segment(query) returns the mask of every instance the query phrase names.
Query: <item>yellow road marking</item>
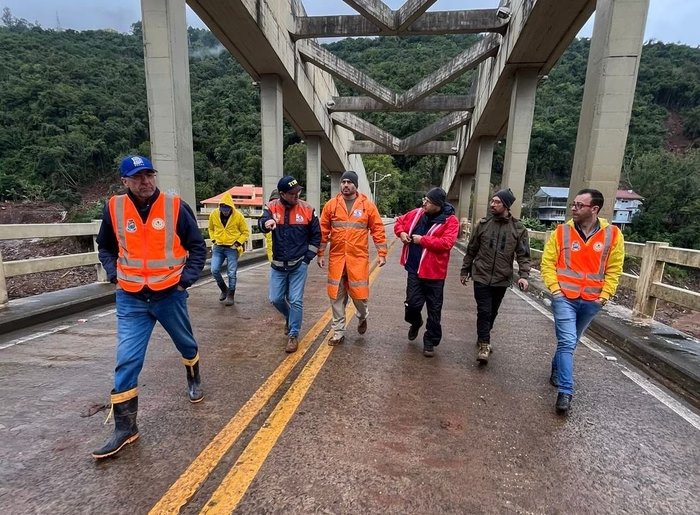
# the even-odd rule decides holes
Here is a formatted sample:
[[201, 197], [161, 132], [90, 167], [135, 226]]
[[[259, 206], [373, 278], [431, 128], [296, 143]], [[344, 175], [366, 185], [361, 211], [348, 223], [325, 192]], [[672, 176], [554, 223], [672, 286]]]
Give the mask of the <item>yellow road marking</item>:
[[[222, 514], [230, 514], [236, 507], [244, 495], [283, 431], [291, 419], [334, 347], [328, 346], [327, 342], [332, 336], [330, 330], [327, 336], [272, 412], [260, 429], [253, 438], [204, 507], [200, 513], [209, 515]], [[351, 302], [346, 312], [346, 318], [350, 318], [354, 315], [355, 309]], [[376, 266], [369, 279], [371, 286], [380, 270]]]
[[240, 435], [269, 400], [299, 361], [303, 358], [308, 349], [329, 322], [331, 318], [331, 310], [328, 309], [300, 342], [298, 351], [288, 356], [198, 456], [151, 510], [150, 514], [165, 514], [178, 513], [181, 507], [185, 505], [232, 446]]

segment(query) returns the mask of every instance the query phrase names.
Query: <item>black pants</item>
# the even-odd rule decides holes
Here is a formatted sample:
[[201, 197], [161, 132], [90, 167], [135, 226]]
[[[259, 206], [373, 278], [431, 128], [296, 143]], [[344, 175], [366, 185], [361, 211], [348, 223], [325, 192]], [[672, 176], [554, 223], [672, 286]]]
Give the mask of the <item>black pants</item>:
[[427, 320], [426, 329], [423, 339], [424, 344], [429, 344], [435, 346], [439, 345], [442, 336], [441, 321], [441, 311], [443, 303], [444, 280], [434, 280], [420, 279], [416, 273], [408, 273], [407, 282], [405, 308], [405, 321], [412, 325], [419, 327], [423, 325], [422, 310], [424, 303], [427, 307]]
[[493, 327], [501, 303], [506, 291], [507, 287], [490, 286], [479, 282], [474, 282], [474, 296], [477, 306], [477, 331], [478, 341], [483, 342], [490, 342], [490, 332]]

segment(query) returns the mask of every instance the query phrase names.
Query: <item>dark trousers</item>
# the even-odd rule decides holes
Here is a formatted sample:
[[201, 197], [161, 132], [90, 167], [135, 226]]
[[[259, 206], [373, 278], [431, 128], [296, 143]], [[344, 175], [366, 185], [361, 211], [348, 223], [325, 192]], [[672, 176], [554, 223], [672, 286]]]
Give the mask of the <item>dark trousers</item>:
[[405, 321], [414, 326], [423, 326], [422, 309], [425, 303], [427, 310], [427, 322], [423, 340], [424, 344], [436, 346], [440, 343], [442, 335], [441, 323], [441, 311], [443, 303], [444, 280], [434, 280], [420, 279], [416, 273], [408, 273], [405, 306]]
[[506, 291], [507, 287], [490, 286], [479, 282], [474, 282], [474, 296], [477, 306], [477, 331], [478, 341], [483, 342], [490, 342], [490, 332], [493, 327], [501, 303]]

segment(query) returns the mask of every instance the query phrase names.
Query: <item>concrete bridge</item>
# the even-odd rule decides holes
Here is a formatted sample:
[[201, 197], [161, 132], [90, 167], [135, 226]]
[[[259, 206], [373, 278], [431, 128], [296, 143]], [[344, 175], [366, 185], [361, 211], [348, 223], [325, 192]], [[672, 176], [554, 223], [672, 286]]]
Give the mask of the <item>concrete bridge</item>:
[[[436, 0], [410, 0], [394, 11], [379, 0], [344, 0], [359, 14], [348, 16], [307, 16], [301, 0], [192, 0], [187, 2], [261, 88], [263, 188], [267, 196], [283, 173], [283, 119], [287, 120], [307, 144], [307, 200], [319, 207], [321, 170], [330, 174], [334, 192], [343, 171], [354, 168], [360, 175], [360, 190], [371, 192], [361, 159], [362, 154], [436, 154], [449, 156], [441, 184], [459, 209], [460, 218], [480, 218], [487, 210], [494, 143], [505, 135], [506, 145], [503, 181], [522, 200], [537, 84], [550, 70], [595, 9], [595, 20], [571, 180], [571, 195], [583, 187], [595, 187], [612, 199], [618, 186], [641, 51], [648, 1], [602, 0], [503, 0], [491, 10], [428, 11]], [[193, 202], [194, 188], [185, 11], [184, 0], [142, 0], [143, 26], [152, 148], [163, 189], [177, 191]], [[482, 38], [426, 77], [416, 77], [416, 84], [405, 92], [392, 91], [319, 45], [317, 38], [347, 36], [453, 34], [482, 33]], [[436, 122], [407, 137], [400, 139], [356, 115], [371, 111], [442, 112], [446, 114]], [[470, 89], [457, 96], [438, 95], [434, 91], [470, 70], [476, 70]], [[361, 96], [339, 97], [335, 79], [349, 84]], [[603, 217], [612, 217], [612, 203], [603, 208]], [[453, 141], [438, 140], [443, 134], [457, 133]], [[521, 207], [517, 204], [512, 211], [519, 217]]]
[[[555, 389], [548, 384], [550, 358], [556, 345], [551, 315], [539, 294], [508, 290], [492, 336], [495, 351], [486, 367], [476, 364], [475, 331], [476, 310], [471, 287], [459, 284], [460, 250], [453, 251], [445, 292], [443, 339], [433, 358], [423, 357], [421, 341], [409, 342], [403, 315], [405, 273], [398, 264], [398, 245], [393, 243], [386, 266], [371, 273], [369, 331], [360, 336], [351, 320], [344, 345], [331, 348], [325, 271], [312, 264], [307, 285], [299, 352], [285, 354], [284, 322], [266, 299], [269, 264], [249, 253], [239, 273], [236, 306], [224, 307], [212, 278], [203, 277], [189, 292], [189, 305], [202, 360], [205, 400], [194, 406], [187, 401], [185, 371], [167, 334], [158, 326], [152, 338], [140, 381], [139, 440], [112, 459], [96, 462], [89, 454], [113, 429], [104, 424], [112, 381], [116, 335], [112, 285], [100, 283], [22, 300], [0, 310], [0, 324], [11, 314], [25, 319], [18, 330], [0, 330], [0, 504], [3, 513], [319, 513], [693, 513], [698, 505], [700, 412], [665, 386], [700, 371], [700, 362], [681, 346], [682, 336], [658, 324], [637, 327], [621, 307], [609, 304], [576, 352], [576, 393], [571, 414], [565, 419], [554, 412]], [[648, 375], [673, 365], [678, 369], [675, 379], [659, 382]], [[50, 309], [64, 316], [34, 326]], [[659, 358], [664, 341], [668, 349], [665, 361]], [[646, 345], [647, 354], [634, 351], [634, 345]], [[81, 309], [65, 316], [72, 304]]]

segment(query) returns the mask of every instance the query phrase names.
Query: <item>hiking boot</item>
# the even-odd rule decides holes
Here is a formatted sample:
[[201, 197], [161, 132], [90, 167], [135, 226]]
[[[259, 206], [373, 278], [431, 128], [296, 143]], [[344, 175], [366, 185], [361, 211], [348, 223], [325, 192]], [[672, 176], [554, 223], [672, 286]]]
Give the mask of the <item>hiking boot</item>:
[[426, 357], [433, 357], [434, 355], [434, 346], [431, 344], [425, 343], [423, 349], [423, 355]]
[[335, 335], [328, 342], [329, 347], [330, 346], [335, 346], [344, 343], [344, 339], [345, 339], [343, 335], [339, 336]]
[[418, 335], [420, 327], [419, 325], [411, 325], [408, 332], [408, 341], [412, 341], [416, 339]]
[[357, 330], [358, 330], [358, 333], [362, 335], [366, 333], [367, 329], [367, 319], [365, 318], [359, 322]]
[[298, 347], [298, 337], [296, 336], [289, 336], [287, 344], [285, 348], [285, 352], [288, 353], [293, 353], [297, 351]]
[[224, 305], [227, 306], [231, 306], [235, 304], [235, 289], [230, 289], [225, 299]]
[[228, 289], [224, 283], [217, 283], [218, 288], [219, 286], [220, 292], [219, 301], [222, 302], [227, 298], [228, 293]]
[[488, 363], [490, 353], [492, 352], [490, 344], [487, 342], [479, 342], [479, 349], [477, 357], [477, 361], [484, 364]]
[[567, 414], [570, 408], [572, 399], [572, 394], [558, 393], [555, 407], [558, 414]]

